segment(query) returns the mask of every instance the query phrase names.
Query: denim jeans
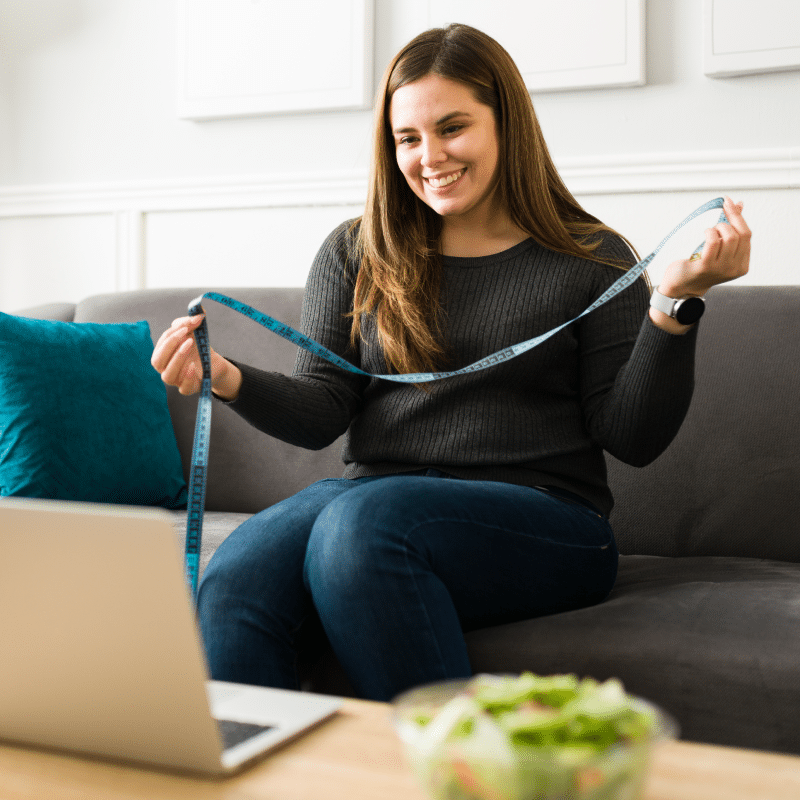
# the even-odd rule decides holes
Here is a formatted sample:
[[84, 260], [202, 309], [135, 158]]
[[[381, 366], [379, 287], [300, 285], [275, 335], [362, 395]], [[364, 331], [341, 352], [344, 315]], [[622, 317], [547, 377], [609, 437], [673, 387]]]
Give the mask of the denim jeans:
[[463, 631], [587, 606], [605, 600], [616, 578], [618, 554], [608, 519], [585, 505], [538, 489], [497, 482], [460, 480], [433, 469], [399, 475], [321, 481], [249, 519], [223, 542], [208, 565], [199, 588], [198, 615], [213, 679], [294, 689], [298, 688], [296, 661], [304, 630], [320, 625], [360, 697], [385, 701], [414, 685], [472, 675]]

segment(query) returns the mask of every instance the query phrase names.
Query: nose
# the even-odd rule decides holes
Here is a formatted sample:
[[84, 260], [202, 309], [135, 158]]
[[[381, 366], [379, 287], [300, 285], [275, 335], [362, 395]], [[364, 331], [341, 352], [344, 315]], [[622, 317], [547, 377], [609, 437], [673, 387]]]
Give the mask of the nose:
[[448, 156], [444, 153], [441, 141], [438, 137], [428, 137], [422, 141], [421, 156], [420, 162], [422, 166], [427, 168], [432, 167], [446, 160]]

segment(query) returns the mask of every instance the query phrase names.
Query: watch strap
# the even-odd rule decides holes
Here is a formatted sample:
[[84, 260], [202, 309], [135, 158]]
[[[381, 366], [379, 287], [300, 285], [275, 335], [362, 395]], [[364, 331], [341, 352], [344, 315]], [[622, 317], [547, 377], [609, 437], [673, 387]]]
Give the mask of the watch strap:
[[679, 301], [676, 299], [668, 297], [660, 293], [656, 287], [652, 293], [650, 301], [650, 306], [670, 317], [674, 318], [676, 307]]

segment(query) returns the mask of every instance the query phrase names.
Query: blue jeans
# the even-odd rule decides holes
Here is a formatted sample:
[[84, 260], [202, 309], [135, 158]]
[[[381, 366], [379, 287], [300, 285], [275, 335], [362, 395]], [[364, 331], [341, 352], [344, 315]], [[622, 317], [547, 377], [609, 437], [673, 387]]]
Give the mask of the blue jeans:
[[249, 519], [223, 542], [208, 565], [199, 588], [198, 613], [213, 679], [294, 689], [298, 688], [296, 662], [304, 628], [318, 620], [359, 696], [384, 701], [414, 685], [472, 675], [463, 631], [592, 605], [606, 599], [616, 578], [618, 554], [608, 519], [583, 504], [532, 488], [497, 482], [459, 480], [433, 469], [400, 475], [321, 481]]

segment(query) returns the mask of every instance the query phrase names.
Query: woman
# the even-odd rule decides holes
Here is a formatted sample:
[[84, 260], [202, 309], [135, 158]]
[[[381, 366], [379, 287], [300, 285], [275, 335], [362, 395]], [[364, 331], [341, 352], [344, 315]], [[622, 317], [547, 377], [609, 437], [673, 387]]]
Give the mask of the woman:
[[[462, 631], [595, 604], [606, 598], [615, 581], [618, 555], [607, 517], [613, 501], [605, 480], [604, 449], [626, 462], [644, 466], [659, 455], [675, 435], [691, 400], [696, 329], [648, 306], [649, 289], [643, 280], [525, 355], [479, 372], [418, 386], [349, 374], [301, 350], [292, 376], [266, 373], [212, 354], [213, 392], [259, 429], [298, 446], [321, 449], [346, 431], [343, 478], [320, 482], [251, 518], [219, 546], [199, 589], [198, 610], [213, 678], [296, 689], [296, 659], [301, 633], [319, 621], [360, 697], [384, 700], [413, 685], [472, 674]], [[581, 209], [557, 175], [536, 120], [529, 95], [511, 58], [494, 40], [464, 25], [421, 33], [400, 52], [387, 69], [377, 102], [372, 176], [364, 216], [337, 228], [322, 245], [310, 272], [303, 309], [303, 329], [309, 336], [371, 373], [453, 370], [575, 318], [634, 261], [622, 238]], [[669, 298], [694, 297], [747, 271], [750, 233], [738, 206], [725, 202], [729, 223], [708, 230], [702, 259], [671, 263], [659, 288]], [[161, 336], [152, 360], [166, 382], [189, 394], [199, 389], [199, 362], [191, 334], [200, 319], [181, 318]]]

